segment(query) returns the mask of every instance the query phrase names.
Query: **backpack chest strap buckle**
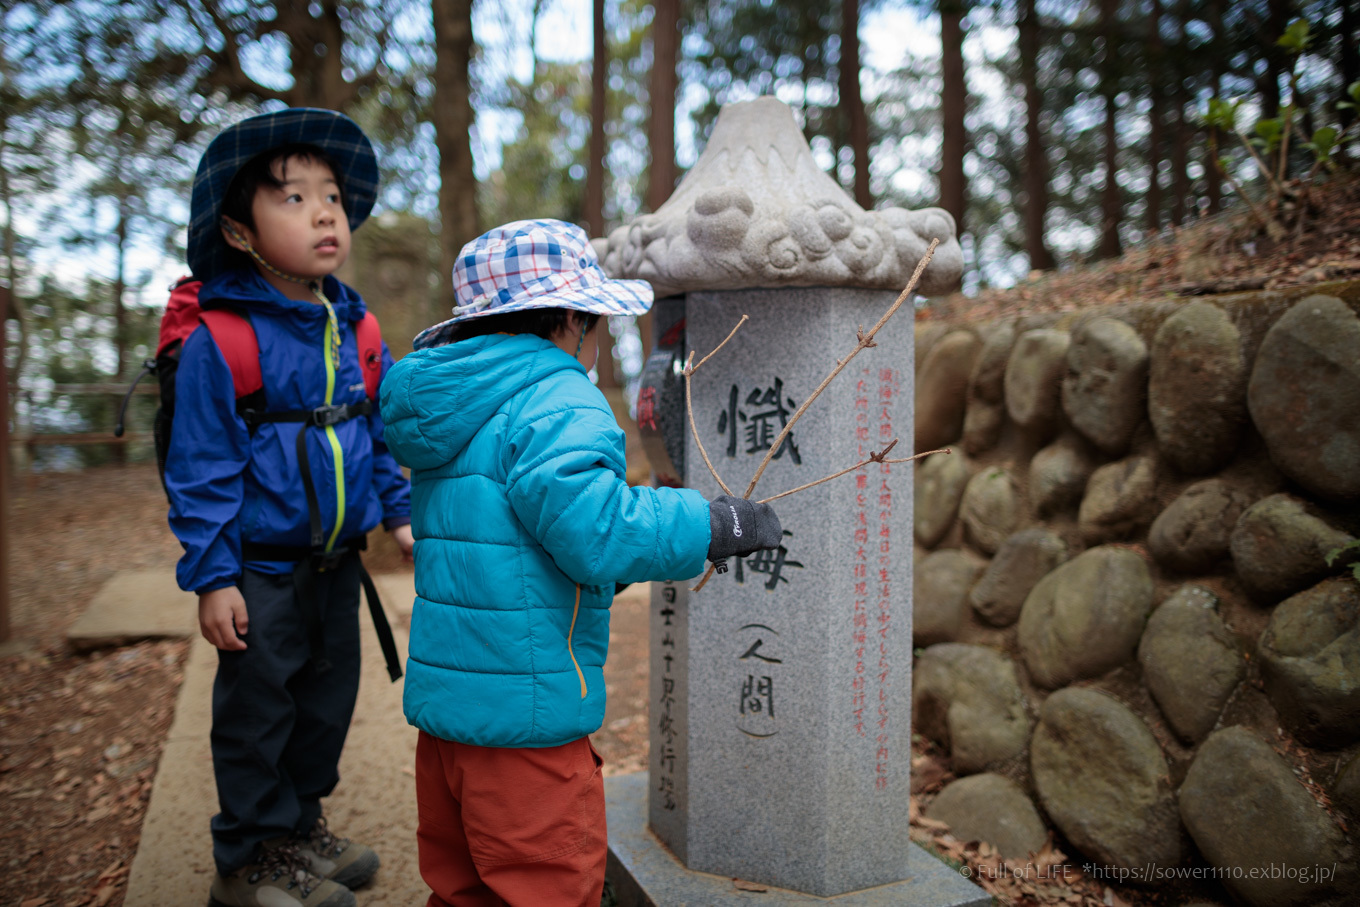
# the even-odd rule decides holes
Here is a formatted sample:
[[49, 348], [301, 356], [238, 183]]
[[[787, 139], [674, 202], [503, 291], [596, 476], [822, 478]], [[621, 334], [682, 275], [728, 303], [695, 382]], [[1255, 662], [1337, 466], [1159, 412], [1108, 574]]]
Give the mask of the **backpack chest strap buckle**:
[[371, 412], [372, 407], [370, 402], [366, 400], [358, 404], [340, 404], [317, 407], [310, 411], [305, 421], [308, 425], [325, 428]]
[[335, 425], [345, 421], [349, 418], [348, 406], [344, 405], [319, 406], [312, 410], [308, 419], [308, 424], [323, 428]]

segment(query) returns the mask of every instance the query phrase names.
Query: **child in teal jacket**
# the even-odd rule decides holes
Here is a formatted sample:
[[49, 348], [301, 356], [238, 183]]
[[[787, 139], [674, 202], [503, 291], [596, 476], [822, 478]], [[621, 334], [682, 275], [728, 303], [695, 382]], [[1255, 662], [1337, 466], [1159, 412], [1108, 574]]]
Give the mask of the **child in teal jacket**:
[[416, 585], [404, 703], [407, 719], [421, 731], [417, 755], [420, 867], [433, 892], [428, 904], [599, 904], [606, 846], [600, 761], [586, 737], [603, 723], [610, 606], [616, 584], [693, 577], [706, 561], [778, 546], [782, 534], [778, 518], [768, 506], [726, 496], [711, 504], [694, 490], [627, 486], [623, 436], [603, 395], [586, 376], [596, 357], [595, 332], [600, 315], [641, 314], [653, 298], [646, 282], [607, 280], [582, 230], [559, 221], [523, 221], [493, 230], [463, 248], [455, 271], [456, 317], [417, 336], [414, 351], [391, 369], [380, 390], [388, 445], [399, 462], [411, 468]]

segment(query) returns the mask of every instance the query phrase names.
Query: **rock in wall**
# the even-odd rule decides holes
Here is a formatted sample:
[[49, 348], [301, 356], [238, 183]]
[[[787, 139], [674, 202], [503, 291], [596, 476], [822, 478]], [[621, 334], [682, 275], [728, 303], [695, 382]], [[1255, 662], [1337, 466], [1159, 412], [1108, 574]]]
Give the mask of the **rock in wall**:
[[[1224, 878], [1263, 862], [1306, 884], [1237, 878], [1226, 886], [1231, 897], [1250, 905], [1346, 904], [1359, 878], [1346, 828], [1360, 822], [1360, 583], [1351, 573], [1360, 535], [1360, 281], [1192, 301], [1158, 301], [976, 324], [922, 323], [927, 348], [935, 346], [947, 402], [918, 390], [933, 432], [929, 445], [955, 448], [918, 466], [917, 540], [933, 551], [922, 563], [931, 617], [918, 636], [917, 731], [951, 752], [956, 776], [927, 814], [999, 836], [1012, 851], [1034, 836], [1026, 824], [1032, 806], [1070, 851], [1105, 865], [1211, 866]], [[989, 821], [978, 792], [990, 791], [1007, 807]], [[1337, 872], [1318, 880], [1321, 857]]]

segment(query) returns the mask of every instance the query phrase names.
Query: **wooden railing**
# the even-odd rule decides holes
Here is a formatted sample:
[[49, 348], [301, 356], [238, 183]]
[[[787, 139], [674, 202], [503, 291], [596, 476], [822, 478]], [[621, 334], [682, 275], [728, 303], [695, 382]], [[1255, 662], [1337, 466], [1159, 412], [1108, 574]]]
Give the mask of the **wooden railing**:
[[[56, 445], [80, 446], [89, 445], [108, 445], [115, 448], [123, 448], [128, 444], [150, 439], [154, 433], [148, 430], [136, 431], [127, 429], [121, 437], [115, 437], [112, 424], [78, 432], [39, 432], [17, 431], [10, 438], [11, 444], [21, 444], [31, 453], [37, 446]], [[50, 390], [51, 396], [101, 395], [112, 396], [118, 405], [128, 390], [130, 380], [126, 383], [87, 383], [55, 384]], [[158, 393], [158, 386], [154, 378], [144, 378], [136, 387], [134, 394], [140, 396]], [[15, 386], [9, 386], [10, 397], [16, 397], [29, 391]]]

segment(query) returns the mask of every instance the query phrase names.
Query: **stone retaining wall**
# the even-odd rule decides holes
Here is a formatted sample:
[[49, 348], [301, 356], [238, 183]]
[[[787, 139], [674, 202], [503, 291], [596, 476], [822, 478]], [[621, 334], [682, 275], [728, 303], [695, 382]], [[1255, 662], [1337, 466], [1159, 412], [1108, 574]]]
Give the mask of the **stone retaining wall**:
[[984, 323], [917, 324], [916, 449], [953, 446], [954, 454], [929, 457], [916, 468], [915, 728], [947, 750], [957, 777], [927, 806], [927, 813], [1022, 860], [1053, 828], [1081, 858], [1146, 875], [1178, 867], [1220, 867], [1231, 895], [1252, 905], [1354, 904], [1356, 851], [1345, 831], [1360, 822], [1360, 584], [1325, 555], [1360, 535], [1360, 281], [1293, 290], [1149, 302]]

